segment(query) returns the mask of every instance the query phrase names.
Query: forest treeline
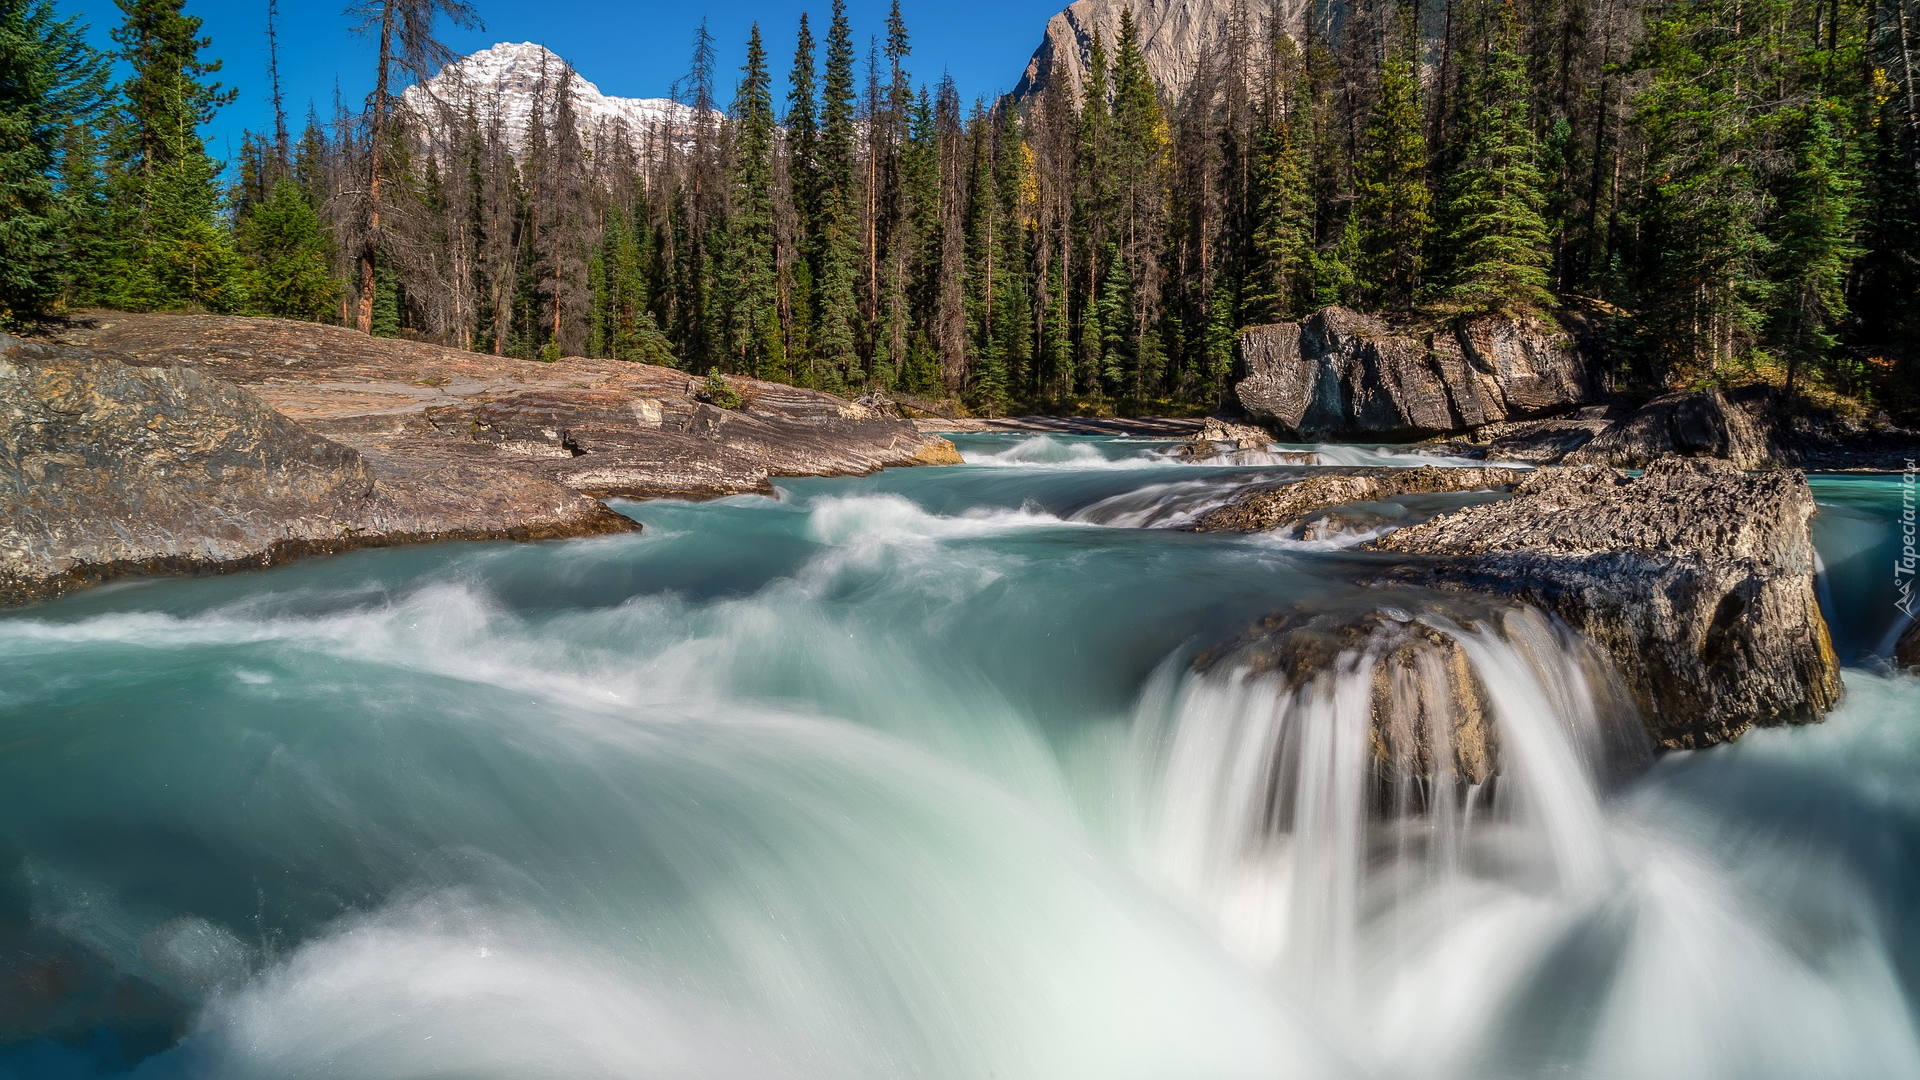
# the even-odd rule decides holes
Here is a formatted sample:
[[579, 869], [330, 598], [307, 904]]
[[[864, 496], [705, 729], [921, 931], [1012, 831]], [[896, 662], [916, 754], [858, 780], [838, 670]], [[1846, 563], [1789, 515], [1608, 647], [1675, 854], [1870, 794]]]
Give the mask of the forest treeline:
[[963, 100], [950, 80], [918, 81], [900, 8], [864, 42], [834, 0], [823, 28], [800, 15], [785, 94], [776, 100], [769, 44], [756, 26], [736, 70], [702, 27], [676, 94], [691, 111], [639, 139], [582, 125], [562, 67], [540, 80], [528, 120], [511, 128], [497, 101], [403, 93], [453, 60], [437, 29], [479, 23], [468, 0], [368, 0], [352, 14], [378, 48], [373, 94], [291, 130], [273, 77], [276, 130], [249, 136], [232, 170], [210, 158], [197, 130], [231, 99], [182, 0], [119, 0], [123, 82], [47, 0], [0, 1], [0, 318], [83, 307], [200, 308], [333, 322], [533, 359], [583, 354], [745, 374], [850, 393], [877, 388], [963, 402], [970, 409], [1210, 407], [1226, 393], [1238, 329], [1340, 303], [1425, 325], [1489, 311], [1557, 318], [1600, 344], [1617, 385], [1641, 388], [1758, 379], [1884, 401], [1912, 391], [1920, 287], [1920, 0], [1315, 0], [1302, 35], [1249, 41], [1249, 0], [1240, 0], [1187, 87], [1157, 87], [1130, 16], [1113, 41], [1097, 40], [1084, 86], [1050, 86], [1024, 100]]

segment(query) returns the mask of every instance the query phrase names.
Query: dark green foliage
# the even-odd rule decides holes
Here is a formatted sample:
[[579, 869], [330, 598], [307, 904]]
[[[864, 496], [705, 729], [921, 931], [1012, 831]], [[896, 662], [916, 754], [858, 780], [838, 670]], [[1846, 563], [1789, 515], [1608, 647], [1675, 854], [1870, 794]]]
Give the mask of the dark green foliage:
[[717, 367], [710, 370], [701, 390], [701, 399], [716, 407], [729, 410], [739, 410], [744, 406], [744, 400], [723, 375]]
[[1532, 91], [1520, 45], [1520, 23], [1512, 0], [1507, 0], [1500, 8], [1483, 69], [1472, 93], [1458, 137], [1464, 148], [1450, 178], [1445, 237], [1451, 269], [1445, 292], [1448, 305], [1463, 313], [1532, 311], [1552, 305], [1549, 289], [1550, 238], [1546, 220], [1546, 179], [1540, 167], [1541, 148], [1533, 126]]
[[43, 0], [1, 0], [0, 171], [1, 302], [16, 314], [81, 303], [238, 309], [329, 320], [530, 358], [582, 354], [754, 375], [851, 393], [885, 387], [976, 410], [1215, 408], [1228, 390], [1240, 328], [1339, 303], [1437, 321], [1480, 312], [1578, 316], [1609, 352], [1596, 360], [1618, 386], [1647, 391], [1704, 380], [1754, 379], [1920, 407], [1920, 355], [1920, 88], [1888, 0], [1836, 0], [1809, 8], [1784, 0], [1458, 0], [1415, 35], [1412, 9], [1356, 9], [1345, 23], [1313, 23], [1302, 41], [1218, 42], [1185, 87], [1156, 87], [1131, 12], [1110, 39], [1095, 35], [1084, 85], [965, 109], [950, 80], [914, 91], [907, 24], [894, 4], [861, 75], [845, 2], [833, 3], [820, 66], [803, 18], [779, 130], [767, 53], [756, 29], [727, 115], [713, 110], [720, 49], [703, 28], [677, 97], [692, 110], [667, 151], [583, 132], [560, 63], [541, 83], [527, 131], [503, 132], [484, 101], [421, 118], [395, 104], [439, 17], [473, 14], [454, 0], [359, 4], [363, 25], [383, 34], [383, 92], [285, 149], [278, 133], [245, 139], [229, 197], [196, 131], [225, 99], [181, 0], [119, 0], [128, 20], [117, 34], [131, 76], [103, 124], [84, 123], [100, 71]]
[[1384, 66], [1378, 100], [1367, 127], [1364, 149], [1357, 164], [1357, 185], [1353, 215], [1360, 231], [1357, 263], [1353, 264], [1360, 298], [1391, 309], [1409, 307], [1421, 282], [1425, 251], [1432, 225], [1432, 196], [1427, 181], [1427, 152], [1417, 78], [1411, 58], [1393, 58]]
[[732, 204], [727, 245], [723, 253], [721, 279], [724, 285], [729, 355], [737, 371], [764, 377], [784, 377], [787, 373], [776, 293], [773, 193], [775, 129], [766, 57], [758, 28], [755, 24], [733, 111], [734, 136], [732, 181]]
[[235, 245], [247, 263], [246, 295], [248, 313], [322, 322], [335, 312], [341, 289], [330, 270], [331, 242], [301, 187], [289, 177], [276, 182], [267, 200], [251, 207], [236, 229]]
[[184, 0], [116, 0], [126, 19], [112, 34], [133, 74], [121, 88], [122, 104], [107, 146], [112, 164], [109, 203], [118, 247], [109, 274], [108, 300], [137, 308], [164, 308], [194, 305], [218, 311], [234, 310], [245, 301], [243, 270], [221, 216], [223, 208], [216, 164], [208, 155], [198, 130], [235, 95], [209, 79], [221, 66], [199, 56], [211, 42], [199, 36], [201, 20], [183, 13]]
[[1786, 355], [1788, 391], [1792, 391], [1800, 371], [1833, 355], [1840, 344], [1837, 330], [1848, 313], [1845, 285], [1846, 274], [1861, 252], [1855, 241], [1859, 185], [1839, 133], [1834, 103], [1819, 100], [1808, 105], [1797, 120], [1798, 133], [1793, 168], [1782, 187], [1774, 252], [1776, 298], [1770, 337]]
[[85, 44], [83, 28], [73, 19], [59, 20], [51, 0], [0, 0], [0, 325], [43, 312], [71, 277], [62, 271], [96, 239], [91, 233], [96, 201], [90, 130], [106, 83], [105, 61]]

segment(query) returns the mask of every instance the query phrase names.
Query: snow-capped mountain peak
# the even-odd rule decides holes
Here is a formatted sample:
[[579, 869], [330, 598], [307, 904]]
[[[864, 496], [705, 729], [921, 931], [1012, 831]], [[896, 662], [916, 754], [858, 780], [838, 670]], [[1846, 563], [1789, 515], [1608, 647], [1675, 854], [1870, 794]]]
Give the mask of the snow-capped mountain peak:
[[552, 51], [536, 43], [500, 43], [448, 65], [427, 83], [407, 90], [406, 103], [437, 128], [435, 101], [459, 114], [471, 107], [484, 125], [498, 119], [511, 147], [524, 145], [537, 102], [553, 96], [562, 78], [567, 78], [582, 136], [589, 144], [604, 136], [623, 137], [639, 152], [663, 137], [674, 144], [691, 134], [697, 114], [693, 108], [668, 99], [615, 97], [604, 94]]

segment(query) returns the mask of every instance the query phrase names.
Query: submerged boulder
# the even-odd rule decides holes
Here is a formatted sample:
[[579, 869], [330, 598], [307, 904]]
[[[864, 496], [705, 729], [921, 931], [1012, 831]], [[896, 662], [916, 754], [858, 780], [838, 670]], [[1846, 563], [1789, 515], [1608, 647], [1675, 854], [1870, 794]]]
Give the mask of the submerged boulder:
[[1201, 673], [1223, 668], [1241, 669], [1250, 677], [1276, 676], [1295, 694], [1322, 677], [1350, 674], [1367, 677], [1371, 722], [1369, 742], [1375, 780], [1389, 783], [1445, 777], [1471, 784], [1487, 783], [1499, 770], [1499, 743], [1487, 691], [1455, 636], [1397, 611], [1373, 610], [1355, 613], [1291, 613], [1269, 617], [1251, 631], [1247, 643], [1203, 655], [1195, 664]]
[[1804, 475], [1796, 471], [1745, 473], [1727, 461], [1670, 459], [1654, 462], [1638, 480], [1599, 466], [1541, 469], [1518, 484], [1512, 500], [1470, 507], [1388, 535], [1372, 544], [1373, 549], [1428, 557], [1388, 572], [1384, 579], [1491, 594], [1527, 602], [1555, 615], [1611, 657], [1656, 743], [1667, 748], [1701, 747], [1734, 739], [1752, 727], [1817, 722], [1842, 695], [1839, 666], [1815, 592], [1815, 553], [1808, 526], [1816, 507]]
[[1234, 389], [1237, 400], [1248, 414], [1286, 434], [1308, 439], [1335, 437], [1414, 438], [1466, 431], [1500, 421], [1572, 409], [1586, 400], [1590, 392], [1586, 369], [1569, 336], [1538, 319], [1488, 315], [1422, 336], [1397, 330], [1378, 318], [1331, 306], [1301, 322], [1251, 327], [1241, 333], [1238, 348], [1242, 377]]

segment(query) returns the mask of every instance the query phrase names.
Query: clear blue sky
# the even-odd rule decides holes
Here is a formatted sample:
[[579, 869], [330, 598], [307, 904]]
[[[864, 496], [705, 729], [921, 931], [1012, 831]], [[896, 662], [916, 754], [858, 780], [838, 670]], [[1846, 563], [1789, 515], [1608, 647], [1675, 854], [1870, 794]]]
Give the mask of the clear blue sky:
[[[704, 15], [720, 47], [722, 102], [731, 97], [751, 23], [760, 22], [782, 96], [800, 12], [811, 13], [817, 39], [823, 42], [830, 0], [510, 0], [476, 0], [487, 30], [452, 32], [447, 38], [456, 52], [469, 53], [501, 41], [532, 41], [550, 47], [609, 95], [661, 97], [687, 68], [693, 35]], [[910, 66], [916, 80], [931, 84], [949, 70], [966, 98], [1012, 90], [1048, 21], [1068, 0], [901, 0], [914, 46]], [[296, 132], [310, 102], [330, 115], [336, 84], [351, 106], [363, 100], [372, 79], [370, 46], [351, 33], [346, 0], [281, 0], [282, 75]], [[212, 153], [226, 158], [244, 130], [270, 130], [264, 29], [266, 0], [188, 0], [185, 10], [203, 19], [213, 55], [225, 61], [220, 79], [241, 94], [209, 130]], [[112, 0], [56, 0], [60, 10], [90, 23], [96, 43], [105, 48], [119, 14]], [[889, 0], [848, 0], [849, 13], [862, 62], [870, 35], [883, 35]]]

